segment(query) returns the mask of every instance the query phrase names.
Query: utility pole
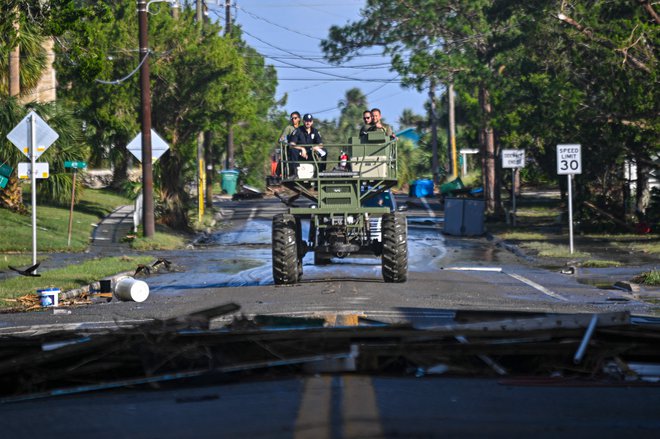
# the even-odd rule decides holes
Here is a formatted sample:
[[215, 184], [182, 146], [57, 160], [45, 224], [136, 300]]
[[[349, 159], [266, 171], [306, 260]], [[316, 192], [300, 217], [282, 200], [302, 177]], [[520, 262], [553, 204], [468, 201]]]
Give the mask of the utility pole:
[[[234, 144], [233, 123], [232, 116], [229, 114], [227, 122], [227, 147], [226, 162], [225, 169], [230, 170], [234, 169]], [[231, 0], [225, 0], [225, 14], [226, 18], [225, 27], [225, 35], [229, 36], [231, 33]]]
[[212, 131], [205, 131], [204, 142], [205, 157], [206, 171], [206, 190], [205, 192], [206, 198], [205, 202], [207, 207], [211, 208], [213, 205], [213, 179], [215, 176], [215, 167], [213, 162], [212, 139]]
[[[197, 139], [197, 188], [198, 210], [198, 221], [201, 223], [204, 213], [205, 202], [204, 201], [205, 197], [204, 193], [205, 187], [205, 179], [204, 148], [205, 144], [204, 139], [205, 135], [203, 131], [199, 131]], [[203, 31], [204, 21], [203, 7], [204, 8], [203, 0], [196, 0], [196, 20], [200, 35]]]
[[455, 116], [455, 109], [454, 86], [453, 81], [450, 81], [448, 87], [447, 94], [448, 92], [448, 107], [449, 105], [448, 113], [449, 117], [448, 136], [449, 143], [448, 148], [449, 165], [454, 179], [458, 177], [457, 156], [456, 147]]
[[[18, 97], [20, 93], [20, 47], [18, 43], [18, 38], [16, 38], [16, 46], [11, 49], [9, 53], [8, 65], [9, 69], [8, 86], [8, 92], [10, 97]], [[16, 32], [16, 37], [18, 37], [19, 25], [18, 9], [17, 6], [14, 10], [13, 19], [13, 25]]]
[[153, 192], [153, 177], [151, 131], [151, 104], [148, 38], [148, 23], [147, 4], [146, 0], [137, 0], [138, 9], [139, 31], [139, 49], [141, 65], [140, 72], [141, 104], [142, 177], [143, 189], [143, 234], [144, 238], [153, 237], [155, 230]]
[[440, 183], [439, 176], [438, 144], [437, 125], [436, 100], [435, 99], [435, 81], [431, 79], [429, 90], [430, 110], [429, 119], [430, 117], [431, 133], [432, 159], [432, 169], [433, 181], [436, 186]]
[[196, 21], [199, 27], [203, 24], [203, 0], [196, 0]]

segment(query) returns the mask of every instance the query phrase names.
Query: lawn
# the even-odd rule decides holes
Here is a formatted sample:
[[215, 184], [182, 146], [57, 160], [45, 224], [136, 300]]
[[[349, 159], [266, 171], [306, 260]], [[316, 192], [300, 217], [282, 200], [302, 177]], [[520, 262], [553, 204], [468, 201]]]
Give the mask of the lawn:
[[39, 277], [29, 277], [19, 276], [0, 281], [0, 308], [14, 307], [17, 303], [13, 299], [29, 294], [36, 294], [37, 289], [58, 288], [63, 292], [80, 287], [118, 273], [134, 270], [138, 264], [147, 264], [155, 260], [151, 255], [130, 257], [124, 256], [99, 258], [68, 266], [64, 268], [50, 270], [41, 272]]
[[[89, 239], [96, 224], [105, 216], [119, 206], [133, 203], [132, 200], [107, 190], [86, 189], [79, 203], [74, 206], [72, 225], [71, 246], [67, 246], [70, 208], [37, 204], [37, 252], [69, 251], [76, 252], [85, 250], [89, 244]], [[15, 253], [32, 253], [32, 214], [21, 215], [5, 209], [0, 209], [0, 254]], [[11, 259], [10, 264], [25, 265], [21, 262], [15, 262]]]

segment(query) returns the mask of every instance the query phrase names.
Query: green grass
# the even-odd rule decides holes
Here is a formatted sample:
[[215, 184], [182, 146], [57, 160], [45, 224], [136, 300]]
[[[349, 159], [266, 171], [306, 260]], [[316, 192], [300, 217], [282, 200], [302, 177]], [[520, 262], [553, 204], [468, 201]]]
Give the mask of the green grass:
[[555, 208], [551, 208], [540, 206], [533, 207], [517, 207], [516, 212], [516, 216], [524, 218], [543, 218], [547, 217], [551, 218], [555, 218], [561, 213], [560, 209]]
[[580, 263], [580, 267], [593, 268], [600, 268], [615, 267], [619, 267], [623, 265], [622, 263], [616, 261], [606, 260], [602, 260], [594, 259], [592, 260], [587, 260]]
[[[155, 259], [151, 256], [142, 256], [132, 257], [120, 256], [122, 257], [99, 258], [63, 268], [40, 272], [41, 277], [28, 277], [20, 276], [0, 281], [0, 299], [12, 299], [35, 292], [40, 289], [51, 288], [58, 288], [62, 291], [66, 291], [84, 286], [108, 276], [135, 269], [138, 264], [147, 264]], [[13, 302], [0, 300], [0, 307], [4, 308], [14, 306]]]
[[643, 284], [656, 286], [660, 285], [660, 270], [655, 269], [648, 272], [643, 273], [633, 279], [634, 282]]
[[579, 258], [583, 257], [585, 258], [590, 256], [590, 253], [584, 252], [574, 251], [571, 255], [569, 246], [552, 244], [545, 242], [534, 241], [520, 244], [522, 247], [534, 250], [538, 252], [538, 256], [554, 258]]
[[156, 250], [172, 250], [184, 247], [188, 240], [186, 236], [168, 233], [159, 232], [155, 232], [153, 236], [149, 238], [138, 236], [132, 240], [130, 244], [132, 248], [143, 251]]
[[616, 246], [622, 248], [631, 250], [637, 252], [658, 255], [660, 254], [660, 243], [656, 240], [652, 242], [628, 242], [616, 243]]
[[[37, 204], [37, 250], [41, 252], [64, 251], [82, 251], [88, 247], [92, 230], [99, 220], [120, 205], [131, 204], [131, 200], [106, 190], [85, 189], [81, 201], [74, 206], [72, 225], [71, 246], [67, 245], [68, 238], [69, 208], [65, 207], [57, 207]], [[24, 215], [17, 214], [6, 209], [0, 209], [0, 253], [21, 252], [32, 252], [32, 214]]]
[[537, 241], [546, 239], [546, 236], [540, 233], [528, 232], [516, 232], [513, 231], [509, 232], [504, 232], [499, 236], [503, 239], [509, 240], [530, 241]]

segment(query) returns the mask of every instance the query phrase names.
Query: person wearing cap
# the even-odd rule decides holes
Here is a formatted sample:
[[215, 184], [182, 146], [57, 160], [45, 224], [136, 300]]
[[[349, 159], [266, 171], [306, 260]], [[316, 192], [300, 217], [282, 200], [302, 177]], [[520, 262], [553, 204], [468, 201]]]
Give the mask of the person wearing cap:
[[375, 131], [382, 130], [391, 140], [396, 138], [391, 127], [381, 121], [381, 111], [377, 108], [373, 108], [371, 111], [372, 125], [369, 131]]
[[[296, 129], [292, 132], [289, 141], [289, 160], [296, 162], [303, 160], [313, 160], [312, 153], [316, 153], [322, 160], [318, 167], [320, 172], [325, 171], [325, 162], [327, 159], [327, 153], [323, 146], [321, 135], [317, 129], [313, 127], [313, 118], [311, 114], [305, 114], [303, 117], [303, 126]], [[298, 163], [291, 163], [290, 170], [290, 176], [296, 175], [295, 174]]]

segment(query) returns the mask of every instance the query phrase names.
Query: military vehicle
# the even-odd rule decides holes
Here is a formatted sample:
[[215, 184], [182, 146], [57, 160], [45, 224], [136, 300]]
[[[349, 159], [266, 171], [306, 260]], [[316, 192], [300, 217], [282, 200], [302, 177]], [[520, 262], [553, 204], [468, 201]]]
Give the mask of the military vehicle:
[[[369, 132], [365, 138], [353, 137], [348, 144], [323, 145], [326, 156], [321, 157], [315, 152], [308, 155], [308, 161], [294, 161], [289, 158], [289, 147], [281, 144], [281, 183], [286, 189], [287, 196], [277, 192], [280, 199], [288, 205], [288, 213], [276, 215], [272, 221], [272, 258], [274, 284], [295, 284], [303, 277], [303, 257], [310, 251], [314, 253], [314, 265], [332, 264], [332, 258], [342, 258], [358, 255], [371, 255], [381, 258], [382, 276], [385, 282], [396, 283], [406, 282], [408, 267], [407, 225], [405, 216], [388, 206], [374, 203], [374, 198], [381, 197], [397, 184], [397, 142], [386, 137], [383, 132]], [[303, 221], [309, 221], [308, 236], [303, 236]], [[300, 206], [301, 196], [309, 201], [306, 206]], [[313, 145], [304, 145], [311, 151]]]

